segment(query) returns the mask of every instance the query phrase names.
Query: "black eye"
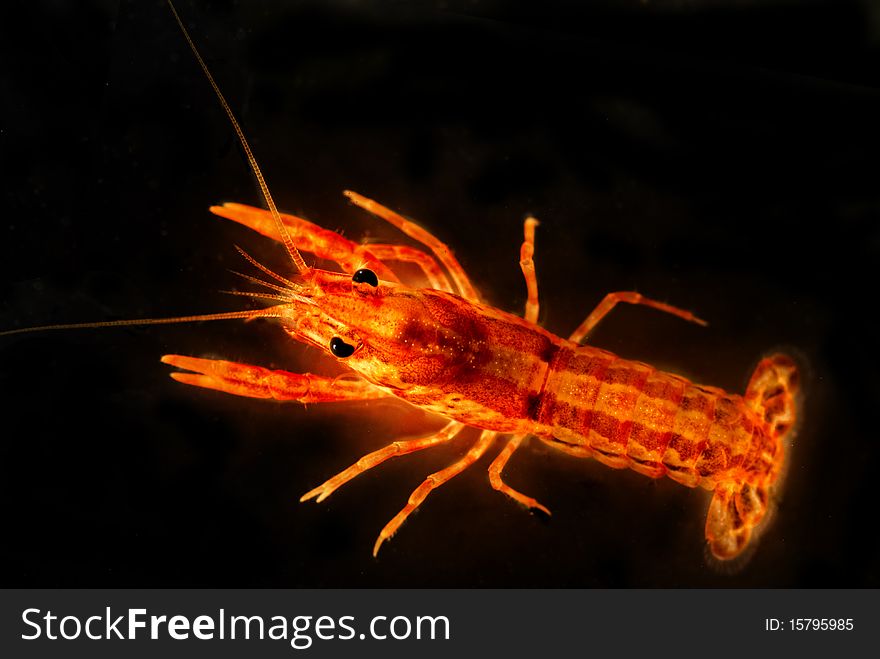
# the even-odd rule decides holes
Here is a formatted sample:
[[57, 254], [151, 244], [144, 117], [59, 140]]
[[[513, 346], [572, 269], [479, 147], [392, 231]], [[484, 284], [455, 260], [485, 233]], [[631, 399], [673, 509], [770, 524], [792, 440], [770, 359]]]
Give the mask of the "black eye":
[[339, 358], [346, 358], [353, 354], [355, 349], [353, 345], [348, 344], [338, 337], [333, 337], [330, 342], [330, 349], [333, 355]]
[[355, 283], [366, 283], [374, 287], [377, 287], [379, 282], [376, 274], [372, 270], [366, 269], [359, 269], [353, 274], [352, 281]]

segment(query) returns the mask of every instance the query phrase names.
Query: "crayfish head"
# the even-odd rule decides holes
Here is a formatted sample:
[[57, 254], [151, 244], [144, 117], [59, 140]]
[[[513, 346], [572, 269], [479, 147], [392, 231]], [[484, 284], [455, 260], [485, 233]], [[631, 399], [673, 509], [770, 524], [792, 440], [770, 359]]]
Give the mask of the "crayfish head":
[[399, 283], [380, 281], [371, 270], [359, 270], [353, 275], [313, 270], [308, 285], [303, 288], [302, 303], [293, 303], [283, 320], [289, 334], [322, 349], [373, 383], [398, 393], [415, 387], [433, 384], [448, 377], [455, 361], [460, 361], [472, 352], [473, 333], [461, 331], [444, 323], [444, 313], [437, 314], [436, 296], [444, 296], [460, 303], [465, 302], [454, 296], [430, 289], [411, 289]]

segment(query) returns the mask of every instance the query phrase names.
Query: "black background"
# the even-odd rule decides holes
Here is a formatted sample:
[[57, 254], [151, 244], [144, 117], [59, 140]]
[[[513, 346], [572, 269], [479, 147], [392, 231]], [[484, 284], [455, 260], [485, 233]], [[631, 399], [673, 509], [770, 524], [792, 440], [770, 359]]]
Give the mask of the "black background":
[[[301, 2], [281, 3], [181, 2], [180, 11], [252, 142], [279, 206], [356, 239], [400, 240], [392, 230], [345, 203], [341, 190], [355, 189], [417, 219], [451, 245], [490, 303], [519, 311], [526, 295], [517, 263], [523, 216], [540, 217], [536, 254], [544, 327], [565, 336], [609, 290], [635, 290], [694, 311], [711, 322], [706, 330], [640, 307], [616, 310], [591, 337], [595, 345], [740, 393], [760, 356], [779, 349], [795, 355], [804, 371], [805, 400], [780, 509], [749, 563], [731, 575], [706, 563], [702, 537], [707, 493], [573, 459], [532, 442], [511, 461], [507, 480], [554, 510], [548, 523], [529, 515], [488, 487], [484, 461], [435, 493], [374, 560], [369, 552], [377, 533], [424, 477], [466, 450], [469, 439], [383, 465], [318, 504], [298, 504], [299, 496], [371, 449], [437, 427], [441, 421], [390, 403], [300, 407], [238, 398], [174, 384], [157, 358], [165, 352], [220, 357], [298, 371], [334, 372], [311, 351], [291, 343], [271, 323], [226, 323], [0, 336], [2, 580], [3, 586], [876, 586], [880, 583], [876, 518], [876, 344], [871, 323], [878, 241], [880, 9], [870, 2], [549, 2], [525, 12], [499, 2]], [[286, 267], [281, 250], [242, 228], [207, 214], [206, 206], [225, 200], [261, 204], [235, 138], [163, 2], [25, 3], [4, 21], [2, 154], [4, 190], [0, 327], [212, 312], [240, 308], [243, 301], [218, 292], [240, 285], [226, 268], [243, 269], [235, 243], [277, 268]]]

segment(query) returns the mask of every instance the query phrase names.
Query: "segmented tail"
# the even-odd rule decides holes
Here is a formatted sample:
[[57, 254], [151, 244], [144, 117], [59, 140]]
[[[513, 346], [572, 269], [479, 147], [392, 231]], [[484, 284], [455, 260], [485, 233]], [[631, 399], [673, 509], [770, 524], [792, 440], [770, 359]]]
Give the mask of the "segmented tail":
[[710, 504], [705, 531], [710, 551], [715, 558], [724, 561], [740, 557], [751, 542], [753, 547], [756, 533], [766, 526], [778, 495], [786, 459], [786, 440], [795, 425], [797, 417], [796, 400], [799, 387], [798, 369], [793, 359], [781, 354], [775, 354], [759, 362], [751, 378], [744, 398], [747, 406], [752, 409], [763, 423], [763, 428], [756, 428], [753, 440], [754, 463], [750, 468], [755, 476], [742, 483], [720, 483], [716, 489]]
[[795, 400], [799, 387], [799, 377], [797, 367], [792, 359], [782, 354], [775, 354], [762, 360], [756, 368], [749, 383], [745, 397], [746, 403], [761, 415], [774, 437], [784, 437], [796, 423], [796, 404]]

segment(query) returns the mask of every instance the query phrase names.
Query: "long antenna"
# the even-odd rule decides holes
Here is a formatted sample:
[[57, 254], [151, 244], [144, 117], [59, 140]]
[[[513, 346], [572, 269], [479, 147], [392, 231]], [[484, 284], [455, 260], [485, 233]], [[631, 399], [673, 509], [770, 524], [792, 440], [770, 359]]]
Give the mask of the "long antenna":
[[309, 272], [309, 268], [295, 245], [281, 218], [264, 177], [245, 136], [231, 109], [195, 45], [171, 0], [166, 0], [185, 38], [227, 115], [239, 139], [274, 220], [278, 231], [289, 255], [298, 272], [303, 273]]
[[47, 325], [17, 329], [0, 332], [0, 336], [7, 336], [40, 331], [132, 326], [168, 324], [235, 319], [278, 318], [283, 315], [282, 309], [290, 305], [279, 305], [263, 309], [207, 314], [158, 319], [143, 319], [64, 324]]

